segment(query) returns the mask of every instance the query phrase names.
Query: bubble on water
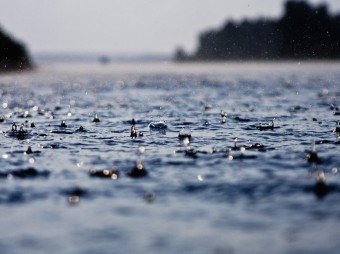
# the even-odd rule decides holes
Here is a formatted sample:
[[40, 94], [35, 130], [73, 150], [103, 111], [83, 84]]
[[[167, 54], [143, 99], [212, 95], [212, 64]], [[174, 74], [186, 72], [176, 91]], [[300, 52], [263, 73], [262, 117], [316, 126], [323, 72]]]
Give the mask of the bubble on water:
[[28, 160], [30, 164], [34, 164], [35, 163], [35, 159], [33, 158], [29, 158], [29, 160]]
[[5, 110], [8, 106], [8, 103], [7, 102], [3, 102], [2, 106]]
[[8, 159], [9, 157], [9, 155], [5, 153], [5, 154], [2, 155], [3, 160], [4, 159]]

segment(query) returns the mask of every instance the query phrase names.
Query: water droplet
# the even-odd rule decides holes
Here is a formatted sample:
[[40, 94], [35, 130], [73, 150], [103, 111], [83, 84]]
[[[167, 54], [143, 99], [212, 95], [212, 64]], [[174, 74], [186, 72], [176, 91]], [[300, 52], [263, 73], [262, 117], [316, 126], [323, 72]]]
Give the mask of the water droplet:
[[336, 175], [338, 171], [337, 168], [334, 167], [334, 169], [333, 167], [331, 171], [333, 175]]
[[71, 196], [69, 197], [68, 198], [68, 203], [71, 205], [75, 205], [79, 204], [80, 200], [80, 197], [78, 196]]
[[144, 146], [140, 146], [139, 149], [139, 153], [142, 154], [145, 152], [145, 147]]

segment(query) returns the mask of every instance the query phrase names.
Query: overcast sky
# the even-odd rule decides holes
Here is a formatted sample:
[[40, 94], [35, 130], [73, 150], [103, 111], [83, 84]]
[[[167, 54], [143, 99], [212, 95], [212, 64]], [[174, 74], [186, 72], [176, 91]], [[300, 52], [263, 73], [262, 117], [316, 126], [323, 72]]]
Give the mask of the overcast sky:
[[[0, 0], [0, 24], [2, 28], [26, 44], [31, 53], [51, 53], [55, 52], [78, 53], [133, 54], [155, 53], [160, 54], [171, 54], [177, 46], [181, 46], [188, 51], [193, 51], [197, 45], [198, 33], [208, 28], [218, 28], [228, 19], [239, 20], [243, 18], [266, 17], [279, 17], [282, 13], [284, 0], [145, 0]], [[340, 12], [340, 0], [310, 0], [309, 3], [327, 3], [331, 12]]]

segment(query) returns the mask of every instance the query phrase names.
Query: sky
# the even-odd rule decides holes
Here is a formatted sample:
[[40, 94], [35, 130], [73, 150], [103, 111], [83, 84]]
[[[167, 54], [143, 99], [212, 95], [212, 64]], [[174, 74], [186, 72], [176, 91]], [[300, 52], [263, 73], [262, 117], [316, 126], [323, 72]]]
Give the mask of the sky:
[[[177, 47], [181, 47], [190, 52], [194, 51], [197, 46], [199, 33], [207, 29], [221, 27], [228, 19], [239, 20], [246, 18], [251, 19], [258, 17], [279, 17], [283, 10], [283, 0], [242, 0], [238, 1], [232, 0], [0, 0], [0, 26], [7, 32], [24, 43], [32, 54], [49, 53], [68, 53], [75, 54], [84, 53], [95, 54], [128, 55], [159, 54], [168, 55], [173, 53]], [[340, 0], [309, 0], [310, 3], [326, 3], [332, 13], [340, 12]]]

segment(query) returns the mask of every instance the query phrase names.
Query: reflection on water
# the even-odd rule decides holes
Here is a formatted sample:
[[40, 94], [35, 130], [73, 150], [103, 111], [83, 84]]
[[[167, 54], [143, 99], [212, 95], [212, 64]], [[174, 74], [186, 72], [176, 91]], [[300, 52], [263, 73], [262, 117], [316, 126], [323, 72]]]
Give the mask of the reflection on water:
[[53, 65], [42, 67], [33, 73], [0, 75], [0, 128], [1, 134], [0, 205], [2, 210], [0, 249], [1, 253], [113, 253], [262, 253], [287, 253], [308, 252], [335, 253], [339, 248], [340, 183], [337, 172], [340, 164], [338, 108], [340, 103], [340, 76], [338, 63], [295, 63], [291, 62], [277, 63], [175, 64], [165, 63], [109, 63], [105, 65]]

